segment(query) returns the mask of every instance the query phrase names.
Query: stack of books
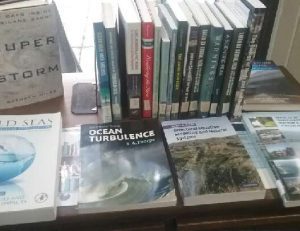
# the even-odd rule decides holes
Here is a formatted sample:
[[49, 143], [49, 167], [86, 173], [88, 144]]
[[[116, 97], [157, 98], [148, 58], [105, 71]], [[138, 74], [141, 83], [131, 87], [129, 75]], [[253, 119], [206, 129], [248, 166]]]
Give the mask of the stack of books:
[[209, 0], [167, 0], [162, 3], [152, 0], [125, 0], [118, 3], [99, 3], [99, 11], [94, 26], [98, 76], [98, 98], [102, 107], [103, 119], [107, 122], [124, 118], [158, 118], [162, 120], [195, 118], [226, 115], [237, 118], [241, 116], [245, 87], [249, 77], [251, 64], [255, 56], [266, 8], [260, 1], [241, 0], [229, 1], [221, 0], [217, 1]]

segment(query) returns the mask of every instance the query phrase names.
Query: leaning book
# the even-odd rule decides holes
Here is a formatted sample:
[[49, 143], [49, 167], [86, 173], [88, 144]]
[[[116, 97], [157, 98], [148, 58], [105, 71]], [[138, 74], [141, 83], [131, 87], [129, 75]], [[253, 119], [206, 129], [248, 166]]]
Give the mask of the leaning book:
[[54, 3], [50, 0], [34, 0], [30, 1], [22, 1], [10, 4], [0, 5], [0, 39], [1, 43], [0, 48], [0, 109], [12, 108], [51, 99], [63, 95], [63, 90], [58, 39], [58, 25], [57, 23], [58, 13]]
[[284, 206], [289, 207], [300, 206], [300, 134], [299, 130], [300, 126], [300, 112], [254, 112], [250, 113], [243, 113], [242, 117], [244, 123], [257, 147], [259, 147], [259, 151], [263, 157], [267, 160], [276, 178], [276, 185], [280, 195], [283, 200]]
[[223, 203], [241, 201], [246, 201], [264, 199], [266, 191], [255, 167], [249, 155], [240, 140], [236, 132], [226, 117], [220, 117], [218, 118], [196, 119], [187, 120], [169, 121], [162, 122], [163, 128], [176, 171], [179, 186], [184, 205], [189, 206], [204, 204]]
[[56, 198], [58, 186], [58, 172], [60, 157], [60, 146], [61, 116], [59, 112], [54, 114], [20, 115], [1, 115], [0, 118], [0, 225], [7, 225], [55, 220], [56, 216]]
[[162, 139], [161, 129], [158, 120], [125, 121], [118, 123], [96, 124], [81, 125], [81, 148], [80, 152], [81, 160], [81, 179], [79, 191], [79, 213], [105, 212], [147, 208], [175, 206], [177, 200], [176, 199], [173, 181]]

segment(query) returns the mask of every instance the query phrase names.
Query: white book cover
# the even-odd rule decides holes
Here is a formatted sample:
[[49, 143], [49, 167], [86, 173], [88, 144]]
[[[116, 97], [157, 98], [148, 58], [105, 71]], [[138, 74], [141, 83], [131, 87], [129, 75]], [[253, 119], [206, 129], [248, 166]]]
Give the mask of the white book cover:
[[63, 89], [60, 62], [57, 16], [57, 11], [54, 3], [46, 4], [46, 1], [32, 1], [33, 5], [38, 3], [42, 5], [28, 6], [21, 8], [14, 8], [10, 9], [9, 5], [15, 5], [15, 7], [19, 7], [19, 4], [24, 5], [23, 2], [0, 6], [0, 35], [1, 39], [0, 52], [0, 109], [9, 108], [26, 105], [54, 98], [63, 95]]
[[202, 204], [223, 203], [238, 201], [246, 201], [264, 199], [266, 191], [254, 165], [249, 155], [231, 124], [226, 117], [211, 117], [213, 118], [201, 119], [166, 121], [162, 122], [162, 125], [174, 165], [177, 173], [179, 186], [185, 206], [190, 206]]
[[242, 117], [245, 125], [250, 133], [260, 152], [268, 162], [276, 178], [276, 185], [286, 207], [300, 206], [300, 134], [299, 130], [300, 126], [300, 112], [254, 112], [252, 113], [243, 113]]
[[80, 174], [81, 170], [80, 165], [80, 127], [74, 127], [68, 128], [63, 129], [61, 145], [62, 151], [62, 155], [60, 169], [59, 168], [60, 178], [59, 187], [57, 199], [58, 199], [58, 206], [62, 207], [69, 206], [75, 206], [78, 204], [79, 186]]
[[60, 146], [61, 116], [59, 112], [54, 114], [22, 115], [1, 115], [0, 118], [0, 225], [5, 225], [36, 222], [54, 220], [56, 217], [56, 198], [58, 186], [58, 168], [60, 160]]

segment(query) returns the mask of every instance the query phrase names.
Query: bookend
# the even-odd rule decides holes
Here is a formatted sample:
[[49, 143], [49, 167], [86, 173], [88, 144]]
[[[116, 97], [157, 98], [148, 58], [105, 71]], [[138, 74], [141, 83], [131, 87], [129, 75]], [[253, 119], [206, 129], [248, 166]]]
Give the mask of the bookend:
[[96, 96], [96, 84], [94, 83], [77, 83], [73, 85], [72, 91], [71, 110], [73, 114], [95, 114], [98, 112]]

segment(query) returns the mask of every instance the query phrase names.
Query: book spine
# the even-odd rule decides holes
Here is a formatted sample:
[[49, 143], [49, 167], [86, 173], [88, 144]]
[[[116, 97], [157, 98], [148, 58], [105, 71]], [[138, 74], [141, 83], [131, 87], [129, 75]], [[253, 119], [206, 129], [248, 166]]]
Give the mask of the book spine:
[[137, 119], [141, 118], [141, 23], [133, 24], [132, 25], [128, 24], [125, 28], [125, 47], [126, 51], [125, 55], [126, 59], [126, 74], [127, 88], [127, 92], [129, 111], [129, 118], [133, 119]]
[[105, 31], [104, 26], [102, 22], [98, 23], [93, 23], [94, 31], [95, 49], [96, 55], [97, 72], [97, 77], [98, 99], [99, 104], [100, 102], [101, 107], [102, 119], [104, 123], [108, 122], [112, 122], [111, 101], [110, 88], [110, 84], [108, 72], [108, 67], [106, 50], [106, 46]]
[[210, 37], [209, 35], [208, 51], [207, 55], [206, 60], [207, 61], [204, 67], [203, 76], [201, 84], [200, 97], [200, 103], [199, 112], [201, 116], [202, 117], [206, 117], [209, 115], [211, 100], [213, 89], [217, 68], [219, 61], [221, 45], [222, 45], [223, 33], [224, 29], [222, 28], [218, 28], [212, 27], [211, 30]]
[[142, 97], [143, 101], [142, 106], [142, 112], [143, 118], [151, 118], [152, 116], [152, 110], [153, 88], [153, 70], [154, 48], [153, 50], [154, 42], [154, 28], [153, 23], [142, 23], [142, 78]]
[[247, 29], [245, 28], [243, 29], [234, 29], [232, 43], [231, 41], [230, 52], [227, 63], [226, 67], [224, 80], [222, 90], [220, 102], [218, 110], [218, 114], [227, 115], [228, 115], [233, 93], [234, 83], [239, 76], [240, 67], [242, 51], [243, 47], [244, 39], [247, 33]]
[[158, 117], [159, 107], [159, 91], [160, 71], [160, 59], [161, 39], [161, 27], [155, 27], [154, 36], [154, 57], [153, 76], [153, 94], [152, 113], [152, 118], [156, 118]]
[[180, 114], [180, 118], [188, 118], [189, 106], [190, 102], [190, 98], [192, 83], [194, 77], [194, 71], [195, 67], [194, 65], [194, 61], [196, 57], [197, 50], [198, 36], [198, 27], [190, 27], [188, 32], [186, 48], [186, 53], [184, 61], [184, 67], [182, 85], [181, 89]]
[[235, 94], [234, 102], [230, 110], [230, 114], [236, 119], [240, 119], [242, 112], [242, 107], [246, 85], [249, 79], [250, 75], [251, 68], [251, 64], [255, 57], [259, 39], [261, 31], [263, 24], [265, 13], [264, 9], [257, 10], [256, 12], [254, 8], [250, 13], [248, 21], [249, 33], [246, 42], [246, 44], [242, 64], [241, 70], [237, 87]]
[[177, 43], [175, 57], [174, 78], [173, 85], [172, 98], [171, 119], [177, 119], [178, 117], [180, 100], [181, 86], [183, 74], [184, 60], [185, 54], [186, 38], [188, 27], [188, 23], [185, 21], [178, 22], [178, 24]]
[[192, 118], [196, 117], [198, 114], [198, 103], [200, 96], [200, 86], [201, 80], [203, 73], [203, 68], [205, 63], [205, 59], [207, 51], [208, 38], [210, 31], [210, 26], [200, 26], [199, 31], [198, 40], [198, 44], [196, 58], [194, 61], [194, 66], [195, 66], [193, 75], [194, 75], [192, 82], [191, 92], [190, 96], [189, 113], [189, 117]]
[[162, 40], [161, 43], [161, 61], [160, 76], [160, 80], [159, 89], [160, 87], [159, 94], [159, 118], [161, 121], [166, 120], [166, 114], [168, 98], [168, 93], [167, 88], [168, 90], [169, 72], [169, 68], [170, 48], [170, 40]]
[[[217, 116], [217, 109], [220, 101], [222, 88], [224, 79], [225, 69], [228, 58], [229, 51], [230, 45], [232, 38], [232, 30], [226, 31], [224, 31], [221, 53], [218, 66], [217, 73], [214, 85], [210, 109], [210, 116]], [[220, 115], [219, 112], [218, 115]]]
[[112, 112], [113, 120], [121, 120], [122, 118], [121, 107], [121, 92], [120, 75], [118, 57], [118, 47], [117, 36], [117, 32], [116, 28], [112, 28], [110, 29], [106, 29], [107, 54], [108, 62], [108, 67], [110, 79], [111, 97]]

